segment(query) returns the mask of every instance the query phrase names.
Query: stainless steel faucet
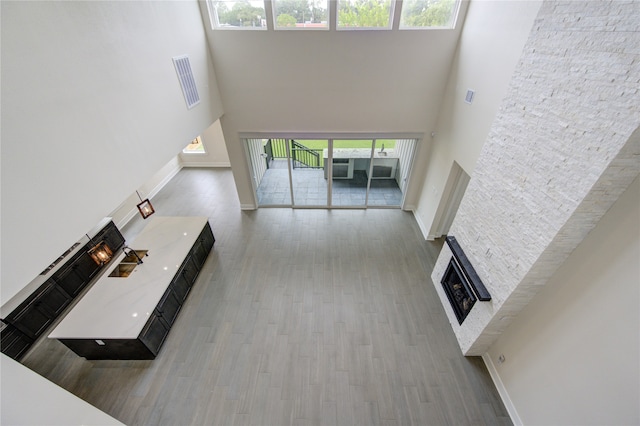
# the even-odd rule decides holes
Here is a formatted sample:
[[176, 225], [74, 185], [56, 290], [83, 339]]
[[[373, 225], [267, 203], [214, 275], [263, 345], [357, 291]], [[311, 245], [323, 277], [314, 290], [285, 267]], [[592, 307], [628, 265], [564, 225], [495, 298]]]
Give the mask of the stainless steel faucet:
[[132, 253], [137, 259], [137, 264], [141, 264], [144, 262], [143, 261], [137, 253], [136, 251], [125, 245], [122, 249], [126, 256], [131, 256]]

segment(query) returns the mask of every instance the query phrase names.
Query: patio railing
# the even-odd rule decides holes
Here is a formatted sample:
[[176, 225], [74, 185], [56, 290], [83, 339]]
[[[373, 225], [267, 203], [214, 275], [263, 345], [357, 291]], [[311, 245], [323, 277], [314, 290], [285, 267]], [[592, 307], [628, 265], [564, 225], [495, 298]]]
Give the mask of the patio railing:
[[311, 149], [294, 140], [291, 140], [291, 146], [293, 165], [294, 168], [323, 168], [321, 155], [322, 151], [321, 149]]
[[[289, 140], [291, 149], [291, 153], [290, 157], [292, 161], [293, 168], [309, 168], [318, 169], [323, 168], [323, 164], [322, 149], [313, 149], [306, 146], [295, 140]], [[286, 159], [287, 157], [286, 143], [285, 139], [269, 139], [265, 145], [265, 152], [267, 155], [267, 162], [272, 158], [281, 158]]]

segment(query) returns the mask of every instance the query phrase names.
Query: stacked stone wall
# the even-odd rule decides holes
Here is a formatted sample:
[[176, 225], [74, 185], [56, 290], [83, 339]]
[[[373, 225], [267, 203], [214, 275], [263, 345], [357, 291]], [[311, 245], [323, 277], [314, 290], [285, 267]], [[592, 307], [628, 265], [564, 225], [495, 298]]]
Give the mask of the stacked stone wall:
[[447, 312], [463, 352], [468, 355], [482, 355], [518, 313], [523, 309], [639, 173], [640, 165], [640, 1], [546, 1], [541, 8], [503, 101], [499, 109], [450, 232], [459, 242], [493, 297], [491, 302], [478, 302], [462, 326], [458, 325], [439, 282], [451, 255], [445, 245], [434, 268], [432, 279]]

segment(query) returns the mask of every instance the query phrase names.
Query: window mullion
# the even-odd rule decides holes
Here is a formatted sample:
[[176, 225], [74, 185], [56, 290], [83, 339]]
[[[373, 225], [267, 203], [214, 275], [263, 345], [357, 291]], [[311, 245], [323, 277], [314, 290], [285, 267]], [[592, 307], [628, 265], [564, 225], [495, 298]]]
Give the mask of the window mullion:
[[329, 23], [329, 30], [332, 31], [336, 31], [337, 27], [337, 0], [330, 0], [328, 5]]
[[392, 20], [393, 18], [392, 25], [392, 30], [398, 30], [400, 25], [401, 15], [402, 3], [404, 3], [400, 0], [392, 0], [394, 4], [393, 5], [393, 13]]
[[273, 4], [272, 0], [264, 0], [265, 16], [266, 16], [267, 30], [272, 32], [275, 28], [274, 19], [274, 13]]

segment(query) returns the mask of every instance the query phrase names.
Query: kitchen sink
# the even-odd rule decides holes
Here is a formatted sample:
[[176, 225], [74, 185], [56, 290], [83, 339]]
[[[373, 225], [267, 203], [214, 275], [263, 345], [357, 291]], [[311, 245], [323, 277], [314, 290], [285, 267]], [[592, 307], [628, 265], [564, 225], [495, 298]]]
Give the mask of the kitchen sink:
[[137, 258], [133, 253], [129, 254], [124, 258], [123, 258], [121, 262], [124, 263], [137, 263], [138, 261], [138, 257], [141, 259], [145, 257], [147, 255], [148, 251], [149, 250], [133, 250], [132, 248], [131, 252], [135, 252], [137, 254]]
[[129, 276], [140, 263], [142, 263], [141, 259], [147, 256], [148, 250], [136, 250], [130, 249], [127, 253], [126, 255], [108, 276], [111, 277], [120, 277], [125, 278]]
[[116, 267], [109, 275], [109, 277], [128, 277], [134, 270], [138, 264], [130, 262], [120, 262]]

